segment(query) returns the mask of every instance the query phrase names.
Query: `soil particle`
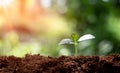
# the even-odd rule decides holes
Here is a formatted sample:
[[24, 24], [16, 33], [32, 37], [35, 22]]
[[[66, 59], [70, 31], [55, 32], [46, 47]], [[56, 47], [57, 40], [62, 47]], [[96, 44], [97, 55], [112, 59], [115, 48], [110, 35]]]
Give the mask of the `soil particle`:
[[57, 58], [53, 57], [49, 57], [49, 56], [47, 57], [39, 55], [26, 55], [25, 57], [21, 58], [16, 57], [12, 56], [1, 56], [0, 59], [0, 73], [120, 73], [120, 55], [112, 54], [114, 55], [104, 56], [62, 56]]

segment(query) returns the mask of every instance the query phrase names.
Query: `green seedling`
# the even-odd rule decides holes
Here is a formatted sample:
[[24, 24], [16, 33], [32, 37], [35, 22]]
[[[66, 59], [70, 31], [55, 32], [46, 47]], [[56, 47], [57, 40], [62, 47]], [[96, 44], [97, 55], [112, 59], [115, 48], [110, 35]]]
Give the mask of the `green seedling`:
[[70, 39], [64, 39], [60, 41], [59, 45], [63, 45], [67, 44], [65, 45], [69, 44], [73, 44], [74, 45], [75, 55], [79, 54], [77, 52], [78, 48], [77, 48], [79, 43], [82, 41], [89, 40], [90, 39], [94, 39], [95, 37], [93, 35], [89, 34], [84, 35], [80, 37], [79, 36], [77, 33], [74, 33], [72, 34]]

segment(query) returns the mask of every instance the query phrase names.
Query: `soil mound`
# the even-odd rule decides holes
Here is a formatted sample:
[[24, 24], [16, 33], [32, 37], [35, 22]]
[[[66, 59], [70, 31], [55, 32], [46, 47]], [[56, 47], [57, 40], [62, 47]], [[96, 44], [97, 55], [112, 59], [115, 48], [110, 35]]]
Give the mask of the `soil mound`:
[[62, 56], [57, 58], [41, 56], [42, 55], [26, 55], [26, 56], [22, 58], [18, 58], [13, 56], [1, 56], [0, 59], [0, 73], [120, 73], [120, 55], [117, 55], [113, 54], [115, 55], [103, 56]]

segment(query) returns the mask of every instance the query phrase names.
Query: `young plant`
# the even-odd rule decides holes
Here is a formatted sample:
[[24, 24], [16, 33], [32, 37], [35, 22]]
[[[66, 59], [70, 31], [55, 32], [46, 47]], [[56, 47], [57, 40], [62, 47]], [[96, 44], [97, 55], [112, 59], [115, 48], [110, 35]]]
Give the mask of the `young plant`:
[[70, 39], [64, 39], [60, 41], [59, 45], [63, 45], [67, 44], [65, 45], [69, 44], [73, 44], [74, 46], [75, 55], [79, 54], [77, 53], [78, 47], [77, 49], [79, 42], [91, 39], [94, 39], [95, 37], [93, 35], [89, 34], [84, 35], [79, 38], [79, 35], [76, 33], [74, 33], [72, 34]]

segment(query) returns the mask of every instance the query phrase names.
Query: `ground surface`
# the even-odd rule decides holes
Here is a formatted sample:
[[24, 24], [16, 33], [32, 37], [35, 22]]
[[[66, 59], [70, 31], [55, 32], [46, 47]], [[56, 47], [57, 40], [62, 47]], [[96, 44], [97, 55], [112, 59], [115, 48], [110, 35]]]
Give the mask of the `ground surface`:
[[102, 56], [75, 56], [77, 57], [73, 56], [63, 56], [56, 58], [50, 57], [46, 57], [38, 55], [26, 55], [26, 57], [22, 58], [17, 58], [13, 56], [5, 57], [7, 56], [1, 56], [0, 59], [0, 73], [120, 73], [120, 55], [116, 55]]

